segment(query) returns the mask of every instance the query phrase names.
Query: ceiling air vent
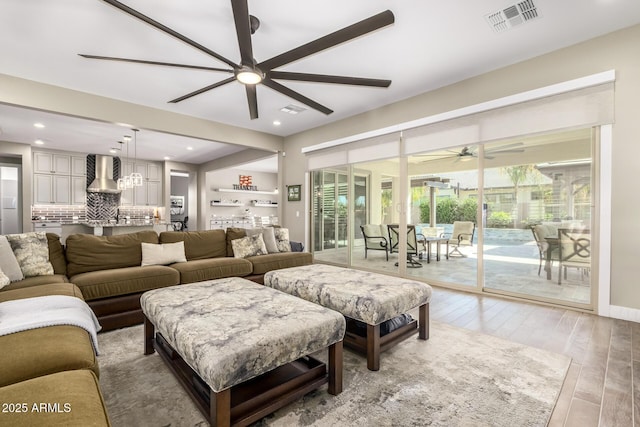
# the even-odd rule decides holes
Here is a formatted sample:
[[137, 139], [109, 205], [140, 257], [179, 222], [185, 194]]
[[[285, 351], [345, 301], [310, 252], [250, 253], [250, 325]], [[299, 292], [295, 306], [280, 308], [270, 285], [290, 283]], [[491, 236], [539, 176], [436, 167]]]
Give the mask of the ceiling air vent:
[[496, 12], [485, 15], [485, 19], [494, 30], [496, 32], [502, 32], [531, 20], [539, 17], [537, 9], [532, 0], [524, 0], [526, 1], [519, 2]]

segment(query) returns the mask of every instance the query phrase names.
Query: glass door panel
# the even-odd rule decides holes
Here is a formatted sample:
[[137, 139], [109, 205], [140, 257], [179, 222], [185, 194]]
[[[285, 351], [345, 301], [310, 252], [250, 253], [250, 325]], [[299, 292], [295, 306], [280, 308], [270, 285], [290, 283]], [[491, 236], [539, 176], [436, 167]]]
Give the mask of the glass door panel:
[[398, 161], [397, 159], [355, 164], [352, 169], [352, 191], [354, 202], [351, 208], [353, 219], [353, 240], [351, 258], [351, 263], [354, 267], [393, 274], [397, 274], [399, 270], [397, 263], [399, 255], [396, 251], [390, 254], [389, 224], [398, 223], [399, 217], [398, 211], [394, 208], [399, 202]]
[[315, 258], [319, 261], [338, 264], [348, 264], [348, 175], [345, 167], [321, 170], [312, 172], [312, 186], [313, 190], [312, 211], [313, 248]]
[[[429, 282], [437, 282], [476, 287], [478, 272], [478, 237], [477, 233], [478, 197], [478, 163], [477, 158], [478, 146], [469, 146], [412, 155], [408, 159], [409, 164], [408, 179], [410, 202], [410, 213], [409, 224], [415, 226], [417, 248], [413, 257], [419, 264], [409, 263], [415, 267], [406, 269], [409, 276]], [[412, 231], [410, 226], [408, 232], [410, 241]], [[410, 250], [412, 245], [408, 242]]]
[[590, 305], [591, 285], [591, 263], [590, 259], [592, 188], [593, 178], [591, 128], [493, 143], [485, 145], [484, 204], [486, 208], [486, 221], [483, 238], [484, 282], [485, 289], [530, 296], [542, 299]]

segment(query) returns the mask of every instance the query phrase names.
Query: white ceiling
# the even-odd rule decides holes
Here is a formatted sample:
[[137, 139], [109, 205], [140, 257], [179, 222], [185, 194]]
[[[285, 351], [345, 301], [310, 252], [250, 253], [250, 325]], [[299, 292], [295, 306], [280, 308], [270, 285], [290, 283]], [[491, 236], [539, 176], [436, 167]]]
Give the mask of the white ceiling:
[[[244, 89], [237, 81], [173, 105], [166, 102], [230, 76], [224, 73], [79, 58], [80, 53], [227, 68], [225, 64], [99, 0], [2, 0], [0, 7], [0, 73], [283, 136], [322, 125], [570, 45], [640, 22], [640, 0], [533, 0], [541, 17], [499, 34], [493, 31], [483, 17], [515, 2], [502, 0], [467, 1], [381, 0], [277, 0], [261, 1], [249, 0], [249, 12], [261, 19], [261, 27], [252, 39], [254, 55], [259, 62], [390, 8], [395, 16], [395, 24], [359, 38], [279, 68], [278, 70], [391, 79], [393, 84], [387, 89], [313, 83], [279, 81], [287, 86], [336, 111], [328, 116], [311, 109], [292, 117], [278, 110], [285, 105], [299, 103], [260, 85], [257, 90], [260, 118], [250, 121]], [[0, 140], [32, 144], [35, 138], [43, 139], [47, 148], [86, 152], [105, 150], [129, 131], [114, 124], [94, 122], [0, 105]], [[123, 0], [124, 3], [233, 61], [240, 60], [230, 1], [224, 0]], [[168, 156], [173, 160], [199, 164], [238, 151], [239, 147], [142, 130], [138, 135], [138, 157], [156, 161]], [[45, 123], [45, 129], [32, 128], [35, 121]], [[281, 126], [273, 126], [274, 119], [282, 122]]]

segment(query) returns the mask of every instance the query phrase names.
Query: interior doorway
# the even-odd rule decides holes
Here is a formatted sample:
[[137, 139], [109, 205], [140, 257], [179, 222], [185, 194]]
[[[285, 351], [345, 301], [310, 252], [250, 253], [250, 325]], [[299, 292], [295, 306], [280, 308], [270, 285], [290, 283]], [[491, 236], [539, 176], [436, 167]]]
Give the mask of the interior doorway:
[[21, 166], [16, 164], [0, 163], [0, 234], [9, 234], [22, 233], [22, 204], [21, 183], [20, 179], [21, 175]]
[[189, 190], [190, 176], [188, 172], [178, 171], [172, 170], [170, 174], [170, 185], [171, 189], [170, 194], [170, 220], [175, 231], [186, 231], [189, 226]]

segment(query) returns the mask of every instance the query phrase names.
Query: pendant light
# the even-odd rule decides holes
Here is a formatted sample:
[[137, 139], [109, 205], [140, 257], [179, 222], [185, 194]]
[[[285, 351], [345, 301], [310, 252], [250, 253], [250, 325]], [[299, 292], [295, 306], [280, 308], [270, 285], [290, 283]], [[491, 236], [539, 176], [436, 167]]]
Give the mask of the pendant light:
[[[130, 176], [124, 174], [126, 166], [128, 162], [128, 142], [127, 147], [125, 161], [121, 166], [121, 177], [117, 181], [117, 188], [121, 190], [125, 190], [131, 188], [130, 181], [131, 183]], [[124, 136], [122, 141], [117, 141], [121, 146], [131, 137]], [[122, 146], [120, 150], [122, 153]]]
[[141, 174], [135, 171], [137, 158], [137, 133], [140, 129], [131, 129], [134, 133], [134, 158], [133, 171], [130, 176], [131, 182], [132, 187], [138, 187], [143, 185], [143, 178]]

